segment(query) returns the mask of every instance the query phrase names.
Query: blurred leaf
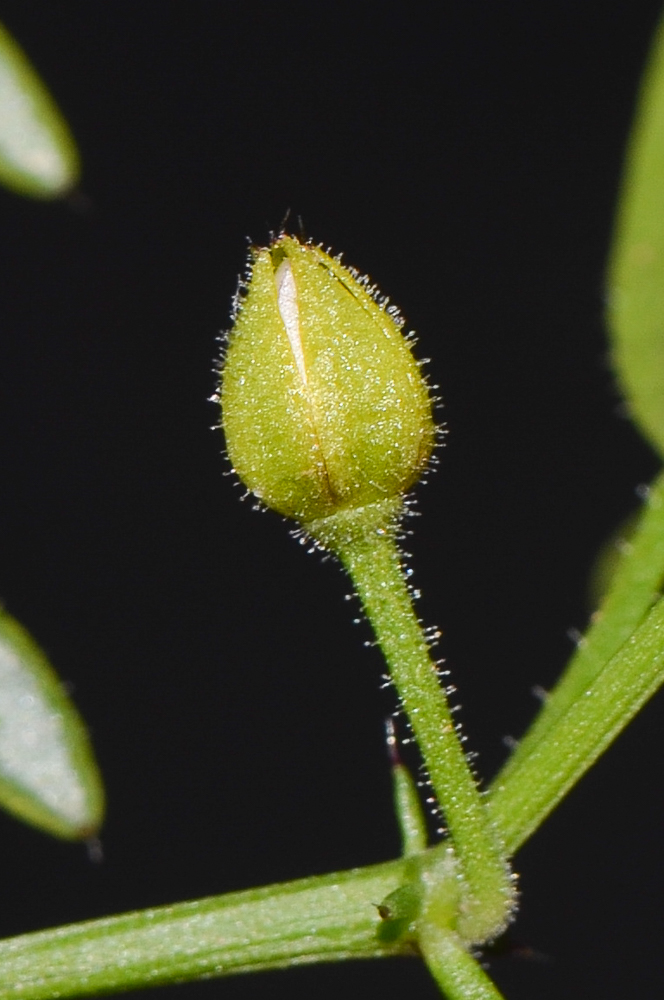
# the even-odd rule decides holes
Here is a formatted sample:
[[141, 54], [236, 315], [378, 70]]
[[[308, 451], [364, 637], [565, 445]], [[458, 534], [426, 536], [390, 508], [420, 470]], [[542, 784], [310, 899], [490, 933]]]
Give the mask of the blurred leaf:
[[100, 777], [85, 728], [56, 674], [29, 634], [10, 616], [0, 610], [0, 805], [18, 817], [54, 835], [69, 839], [84, 839], [95, 835], [103, 819], [104, 799]]
[[5, 28], [0, 24], [0, 182], [18, 193], [39, 198], [57, 197], [73, 187], [79, 178], [79, 158], [72, 135], [50, 94], [23, 51]]
[[660, 455], [664, 455], [664, 22], [658, 29], [643, 83], [628, 152], [609, 271], [609, 324], [613, 339], [613, 361], [632, 416], [641, 430]]

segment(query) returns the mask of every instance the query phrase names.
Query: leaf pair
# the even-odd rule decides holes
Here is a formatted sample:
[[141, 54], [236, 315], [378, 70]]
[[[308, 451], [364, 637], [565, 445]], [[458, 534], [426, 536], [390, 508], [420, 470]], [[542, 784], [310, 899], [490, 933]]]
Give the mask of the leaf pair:
[[[48, 661], [26, 631], [8, 615], [0, 610], [0, 805], [18, 817], [54, 835], [70, 839], [89, 838], [99, 829], [103, 815], [103, 788], [84, 725]], [[71, 133], [42, 81], [12, 36], [0, 24], [0, 182], [18, 193], [44, 199], [61, 195], [75, 185], [79, 172], [78, 154]]]

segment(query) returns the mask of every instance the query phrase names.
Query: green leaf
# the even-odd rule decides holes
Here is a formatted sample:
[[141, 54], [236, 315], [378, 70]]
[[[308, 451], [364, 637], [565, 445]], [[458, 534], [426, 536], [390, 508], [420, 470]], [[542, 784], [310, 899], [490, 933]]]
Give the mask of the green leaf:
[[80, 171], [78, 152], [69, 128], [44, 84], [19, 45], [5, 28], [0, 24], [0, 182], [18, 193], [39, 198], [57, 197], [73, 187], [78, 180]]
[[608, 318], [613, 340], [613, 361], [632, 416], [643, 433], [660, 455], [664, 455], [664, 24], [659, 27], [642, 87], [634, 126], [630, 141], [609, 270], [609, 301]]
[[513, 853], [520, 847], [664, 682], [664, 598], [660, 598], [640, 626], [607, 664], [592, 680], [562, 716], [549, 728], [528, 754], [507, 772], [499, 774], [490, 787], [487, 802], [491, 816], [503, 836], [509, 853]]
[[101, 781], [84, 725], [55, 673], [42, 652], [24, 629], [6, 613], [0, 611], [0, 805], [11, 813], [51, 834], [68, 839], [84, 839], [95, 835], [103, 819], [104, 799]]
[[497, 781], [501, 783], [511, 780], [511, 776], [533, 752], [537, 745], [576, 702], [584, 698], [586, 691], [609, 661], [620, 649], [642, 622], [658, 596], [664, 582], [664, 474], [660, 476], [645, 495], [644, 508], [633, 530], [630, 542], [625, 546], [614, 570], [609, 588], [561, 678], [547, 697], [538, 715], [499, 774]]
[[393, 790], [395, 809], [401, 833], [402, 845], [402, 853], [406, 857], [420, 853], [426, 849], [428, 840], [426, 821], [423, 813], [417, 788], [409, 771], [399, 760], [392, 765]]

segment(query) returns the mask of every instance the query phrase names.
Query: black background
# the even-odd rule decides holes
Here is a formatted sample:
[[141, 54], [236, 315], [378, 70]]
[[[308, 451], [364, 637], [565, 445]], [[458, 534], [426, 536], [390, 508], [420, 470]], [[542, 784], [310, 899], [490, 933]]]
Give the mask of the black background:
[[[550, 685], [573, 647], [567, 633], [587, 620], [587, 578], [598, 547], [636, 505], [635, 488], [652, 477], [658, 461], [620, 413], [603, 332], [603, 276], [622, 156], [640, 71], [659, 6], [654, 0], [414, 3], [115, 2], [7, 2], [0, 12], [53, 89], [79, 141], [84, 162], [83, 193], [75, 205], [34, 203], [0, 192], [2, 275], [0, 358], [0, 594], [8, 610], [31, 629], [69, 684], [90, 727], [109, 791], [104, 864], [93, 866], [84, 852], [2, 817], [2, 935], [388, 859], [398, 852], [381, 726], [394, 697], [378, 690], [381, 661], [343, 598], [349, 587], [335, 566], [305, 554], [276, 515], [253, 513], [227, 477], [214, 405], [212, 362], [250, 239], [261, 244], [289, 209], [310, 234], [371, 275], [402, 308], [445, 400], [449, 432], [440, 470], [419, 493], [421, 515], [410, 543], [422, 617], [445, 630], [442, 647], [460, 691], [463, 722], [486, 778], [505, 757], [504, 737], [521, 733], [537, 706], [530, 688]], [[664, 708], [659, 697], [647, 709], [516, 858], [524, 897], [512, 940], [544, 956], [531, 962], [516, 954], [492, 960], [492, 972], [508, 999], [655, 996], [664, 986], [661, 742]], [[407, 961], [320, 967], [156, 990], [153, 997], [260, 998], [280, 988], [292, 997], [357, 995], [435, 997], [437, 991], [419, 962]]]

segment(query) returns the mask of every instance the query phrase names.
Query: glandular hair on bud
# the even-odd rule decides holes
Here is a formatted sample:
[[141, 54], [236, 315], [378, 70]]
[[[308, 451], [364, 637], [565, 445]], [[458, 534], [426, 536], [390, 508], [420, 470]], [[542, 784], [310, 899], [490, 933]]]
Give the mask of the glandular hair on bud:
[[317, 246], [283, 235], [266, 248], [254, 250], [250, 273], [228, 342], [221, 387], [222, 419], [229, 459], [245, 486], [268, 506], [305, 524], [345, 511], [399, 499], [422, 475], [431, 456], [436, 434], [429, 391], [396, 317], [355, 274]]

